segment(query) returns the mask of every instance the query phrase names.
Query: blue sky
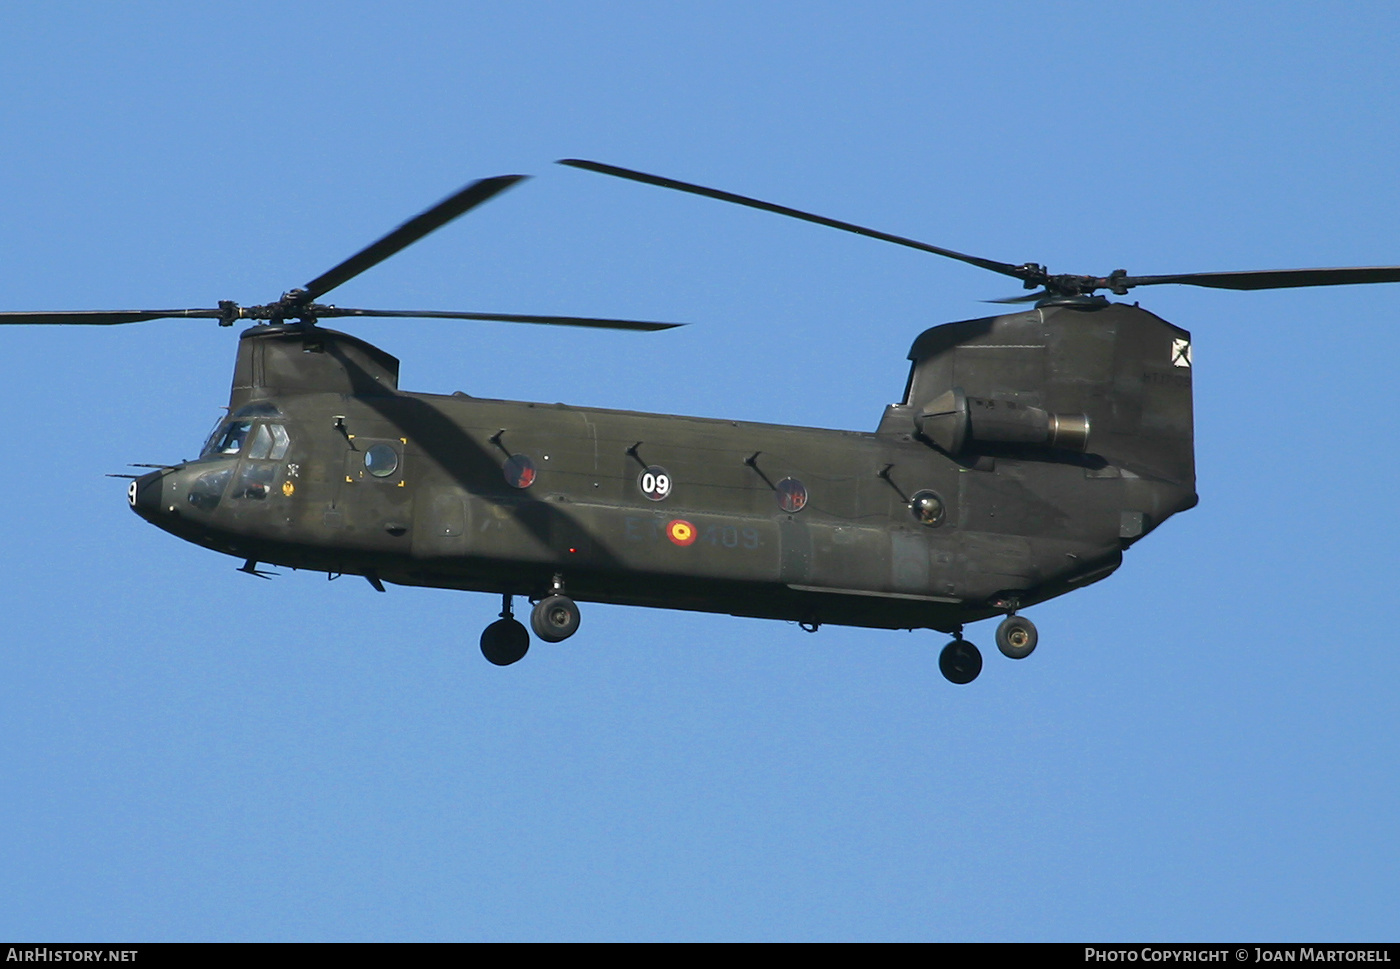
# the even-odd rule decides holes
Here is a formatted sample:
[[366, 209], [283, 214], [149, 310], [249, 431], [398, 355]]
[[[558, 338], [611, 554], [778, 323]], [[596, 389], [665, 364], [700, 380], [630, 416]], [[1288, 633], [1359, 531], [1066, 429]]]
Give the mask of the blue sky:
[[[587, 605], [579, 635], [497, 670], [476, 649], [496, 599], [288, 574], [267, 583], [141, 522], [125, 508], [123, 466], [192, 456], [226, 401], [235, 336], [206, 322], [6, 330], [4, 568], [0, 671], [0, 937], [62, 940], [261, 939], [1394, 939], [1397, 925], [1396, 563], [1395, 286], [1248, 294], [1160, 287], [1133, 295], [1194, 335], [1199, 506], [1141, 542], [1109, 581], [1031, 610], [1042, 642], [1023, 664], [995, 655], [990, 623], [968, 629], [988, 660], [976, 684], [953, 688], [936, 671], [940, 636], [795, 625]], [[903, 389], [909, 341], [928, 325], [977, 316], [1016, 286], [974, 268], [794, 221], [558, 167], [554, 158], [582, 156], [698, 181], [996, 259], [1078, 273], [1149, 273], [1400, 263], [1395, 6], [1391, 4], [864, 4], [225, 4], [11, 4], [0, 40], [4, 308], [29, 310], [258, 304], [304, 282], [470, 179], [515, 172], [538, 176], [336, 291], [340, 304], [672, 319], [696, 324], [660, 335], [378, 320], [348, 328], [400, 357], [405, 388], [868, 430]]]

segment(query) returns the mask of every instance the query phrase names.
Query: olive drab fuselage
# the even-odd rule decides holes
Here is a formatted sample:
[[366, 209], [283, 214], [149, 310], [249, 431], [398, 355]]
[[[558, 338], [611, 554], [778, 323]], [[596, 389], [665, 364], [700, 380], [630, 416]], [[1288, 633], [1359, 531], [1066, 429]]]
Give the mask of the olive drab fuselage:
[[397, 359], [355, 337], [307, 324], [256, 325], [241, 335], [229, 411], [198, 460], [143, 475], [130, 488], [133, 510], [179, 537], [254, 563], [368, 576], [371, 581], [541, 597], [564, 586], [573, 599], [870, 627], [956, 629], [963, 624], [1059, 595], [1112, 573], [1124, 549], [1172, 514], [1195, 505], [1189, 334], [1134, 306], [1072, 300], [1019, 313], [931, 328], [914, 341], [906, 396], [886, 409], [873, 434], [400, 391]]
[[381, 592], [386, 582], [499, 593], [502, 613], [481, 633], [481, 653], [493, 665], [510, 665], [526, 655], [531, 635], [513, 615], [513, 597], [531, 598], [530, 629], [543, 642], [562, 642], [580, 629], [579, 599], [786, 619], [813, 631], [822, 623], [950, 631], [938, 668], [952, 683], [971, 683], [983, 668], [979, 649], [962, 638], [963, 624], [1004, 613], [994, 636], [999, 653], [1024, 660], [1039, 642], [1035, 624], [1016, 611], [1106, 577], [1120, 564], [1123, 551], [1171, 516], [1196, 505], [1190, 334], [1137, 307], [1093, 295], [1164, 283], [1241, 291], [1400, 282], [1400, 266], [1096, 276], [1054, 273], [1038, 262], [1006, 263], [692, 183], [584, 159], [562, 159], [566, 166], [774, 213], [951, 259], [1021, 282], [1032, 310], [932, 327], [914, 340], [906, 390], [870, 434], [400, 391], [397, 359], [360, 339], [317, 326], [317, 321], [356, 317], [470, 320], [657, 332], [680, 323], [590, 317], [344, 307], [320, 301], [339, 286], [524, 180], [521, 174], [475, 180], [308, 282], [265, 304], [127, 310], [0, 312], [0, 325], [120, 325], [162, 319], [260, 320], [241, 335], [229, 408], [197, 459], [133, 479], [127, 494], [134, 512], [177, 536], [245, 560], [241, 570], [257, 574], [259, 563], [363, 576]]

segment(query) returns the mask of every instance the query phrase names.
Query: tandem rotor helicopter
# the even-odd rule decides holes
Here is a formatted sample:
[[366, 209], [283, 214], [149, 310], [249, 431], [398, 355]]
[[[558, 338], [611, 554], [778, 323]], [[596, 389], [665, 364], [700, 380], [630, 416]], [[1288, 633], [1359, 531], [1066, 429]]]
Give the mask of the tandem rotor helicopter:
[[322, 275], [267, 305], [155, 310], [0, 313], [0, 323], [110, 325], [177, 317], [256, 322], [240, 334], [228, 410], [194, 460], [130, 476], [129, 505], [139, 516], [180, 538], [243, 560], [241, 571], [263, 576], [259, 564], [364, 576], [379, 592], [389, 583], [500, 594], [502, 615], [481, 633], [481, 652], [495, 665], [510, 665], [526, 655], [531, 638], [511, 609], [516, 596], [532, 601], [530, 627], [543, 642], [563, 642], [580, 628], [579, 600], [796, 621], [812, 632], [822, 624], [940, 631], [953, 637], [939, 655], [940, 670], [952, 683], [969, 683], [981, 672], [982, 656], [962, 634], [968, 623], [1002, 615], [994, 640], [1005, 656], [1023, 659], [1037, 647], [1037, 627], [1019, 611], [1110, 576], [1128, 548], [1173, 515], [1196, 505], [1190, 334], [1146, 311], [1095, 294], [1169, 283], [1246, 290], [1400, 281], [1400, 266], [1104, 277], [1051, 274], [1040, 265], [998, 262], [715, 189], [590, 161], [567, 159], [560, 164], [756, 208], [950, 258], [1020, 281], [1030, 294], [1002, 302], [1031, 304], [1007, 314], [934, 326], [914, 338], [905, 392], [866, 433], [410, 392], [398, 388], [398, 359], [354, 336], [321, 327], [319, 321], [343, 316], [484, 320], [655, 331], [680, 324], [596, 318], [346, 308], [317, 302], [335, 288], [524, 179], [516, 174], [475, 181]]

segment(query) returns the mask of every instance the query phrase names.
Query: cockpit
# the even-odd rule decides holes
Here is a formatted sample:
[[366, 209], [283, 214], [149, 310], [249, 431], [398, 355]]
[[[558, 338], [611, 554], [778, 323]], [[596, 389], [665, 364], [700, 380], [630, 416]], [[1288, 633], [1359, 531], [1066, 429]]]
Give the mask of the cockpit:
[[[187, 495], [188, 504], [203, 511], [213, 511], [223, 498], [263, 500], [268, 496], [276, 483], [291, 444], [291, 439], [280, 410], [269, 402], [256, 402], [242, 408], [217, 423], [202, 448], [198, 462], [214, 463], [216, 467], [200, 475], [191, 483]], [[290, 496], [296, 488], [288, 477], [283, 481], [282, 492]], [[232, 488], [228, 485], [234, 476], [235, 465], [229, 460], [241, 458], [239, 472]]]
[[[281, 418], [282, 414], [275, 405], [263, 401], [247, 405], [228, 417], [220, 420], [208, 436], [200, 454], [200, 459], [234, 456], [244, 452], [244, 445], [248, 445], [246, 454], [249, 458], [259, 460], [281, 460], [285, 455], [290, 442], [284, 424], [261, 420], [254, 429], [255, 418]], [[251, 432], [252, 441], [248, 441]]]
[[200, 454], [201, 458], [223, 455], [235, 455], [239, 453], [243, 442], [252, 424], [248, 421], [226, 421], [221, 419], [209, 436]]

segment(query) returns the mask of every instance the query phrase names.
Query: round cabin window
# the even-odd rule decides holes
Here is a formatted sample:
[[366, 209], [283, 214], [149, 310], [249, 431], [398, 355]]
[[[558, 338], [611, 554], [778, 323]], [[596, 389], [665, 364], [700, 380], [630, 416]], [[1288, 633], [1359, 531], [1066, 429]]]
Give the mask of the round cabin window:
[[399, 461], [398, 453], [390, 444], [374, 444], [365, 453], [364, 461], [366, 469], [372, 476], [382, 478], [390, 476], [397, 470]]
[[808, 500], [808, 494], [804, 484], [794, 477], [786, 477], [779, 481], [775, 488], [778, 505], [784, 512], [795, 513], [801, 511], [805, 506]]
[[503, 474], [507, 482], [513, 487], [520, 489], [529, 488], [536, 478], [536, 471], [533, 462], [529, 457], [522, 454], [515, 454], [508, 458], [503, 467]]
[[930, 527], [936, 527], [944, 521], [946, 509], [943, 502], [936, 493], [926, 490], [915, 493], [910, 502], [910, 508], [915, 518], [920, 524]]

